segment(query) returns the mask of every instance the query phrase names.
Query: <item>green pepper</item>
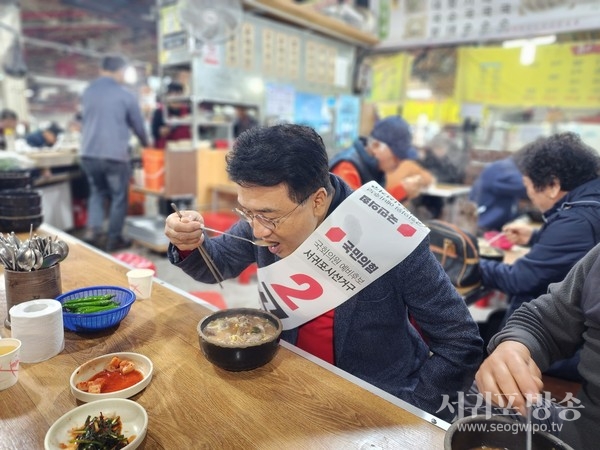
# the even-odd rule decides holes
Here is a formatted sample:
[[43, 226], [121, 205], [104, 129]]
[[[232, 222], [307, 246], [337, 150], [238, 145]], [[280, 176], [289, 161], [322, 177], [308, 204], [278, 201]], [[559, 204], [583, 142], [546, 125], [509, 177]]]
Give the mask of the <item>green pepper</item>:
[[92, 301], [110, 300], [115, 297], [115, 294], [103, 294], [105, 295], [88, 296], [80, 298], [74, 299], [69, 300], [64, 302], [64, 305], [71, 305]]
[[76, 312], [82, 308], [93, 307], [116, 306], [120, 306], [119, 304], [111, 300], [103, 300], [101, 301], [89, 302], [72, 305], [63, 305], [63, 309], [70, 312]]
[[114, 309], [120, 305], [117, 304], [113, 304], [115, 305], [105, 306], [88, 306], [76, 309], [75, 313], [80, 314], [86, 314], [100, 312], [109, 310]]

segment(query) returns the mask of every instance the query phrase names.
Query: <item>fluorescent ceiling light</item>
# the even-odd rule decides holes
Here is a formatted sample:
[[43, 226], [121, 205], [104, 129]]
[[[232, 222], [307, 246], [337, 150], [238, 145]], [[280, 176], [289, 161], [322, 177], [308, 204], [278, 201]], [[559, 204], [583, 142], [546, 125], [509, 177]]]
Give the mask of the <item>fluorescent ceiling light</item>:
[[430, 99], [432, 96], [432, 90], [430, 89], [425, 88], [421, 89], [409, 89], [406, 94], [409, 99]]
[[556, 35], [547, 35], [545, 36], [540, 36], [528, 39], [523, 39], [507, 40], [502, 43], [503, 48], [515, 48], [522, 47], [529, 44], [538, 45], [548, 45], [554, 43], [556, 40]]
[[532, 65], [535, 60], [536, 54], [536, 50], [537, 46], [531, 43], [522, 46], [520, 54], [520, 63], [525, 66]]
[[124, 81], [128, 84], [135, 84], [137, 81], [137, 72], [134, 66], [129, 66], [125, 69], [124, 76]]

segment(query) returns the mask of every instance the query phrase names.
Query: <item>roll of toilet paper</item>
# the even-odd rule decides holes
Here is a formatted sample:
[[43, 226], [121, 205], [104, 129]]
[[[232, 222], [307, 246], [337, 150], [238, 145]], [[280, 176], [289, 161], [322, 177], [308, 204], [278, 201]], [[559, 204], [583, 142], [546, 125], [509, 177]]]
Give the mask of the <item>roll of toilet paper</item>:
[[21, 340], [20, 361], [24, 363], [34, 363], [43, 361], [55, 356], [64, 349], [64, 337], [62, 307], [59, 301], [51, 299], [39, 299], [25, 302], [11, 307], [9, 311], [12, 337]]

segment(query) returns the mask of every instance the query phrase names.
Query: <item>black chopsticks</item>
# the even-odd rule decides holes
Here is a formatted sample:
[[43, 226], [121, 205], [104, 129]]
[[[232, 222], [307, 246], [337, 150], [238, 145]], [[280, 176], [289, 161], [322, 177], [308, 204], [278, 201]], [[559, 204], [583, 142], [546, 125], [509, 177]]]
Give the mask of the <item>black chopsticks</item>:
[[[198, 245], [198, 250], [219, 286], [223, 289], [222, 283], [225, 279], [214, 262], [202, 245]], [[181, 220], [182, 217], [181, 213], [175, 203], [171, 203], [171, 207], [175, 211]]]

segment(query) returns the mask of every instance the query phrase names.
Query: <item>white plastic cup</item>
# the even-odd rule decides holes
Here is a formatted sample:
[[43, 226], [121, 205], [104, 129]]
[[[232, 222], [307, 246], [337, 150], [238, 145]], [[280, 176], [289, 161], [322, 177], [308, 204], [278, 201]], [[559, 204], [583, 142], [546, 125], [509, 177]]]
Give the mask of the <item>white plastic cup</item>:
[[6, 338], [4, 339], [0, 339], [0, 390], [6, 389], [17, 383], [19, 370], [21, 341], [19, 339], [11, 338]]
[[134, 269], [127, 272], [127, 276], [130, 289], [136, 294], [136, 299], [148, 299], [151, 295], [153, 281], [153, 277], [155, 273], [153, 269]]

